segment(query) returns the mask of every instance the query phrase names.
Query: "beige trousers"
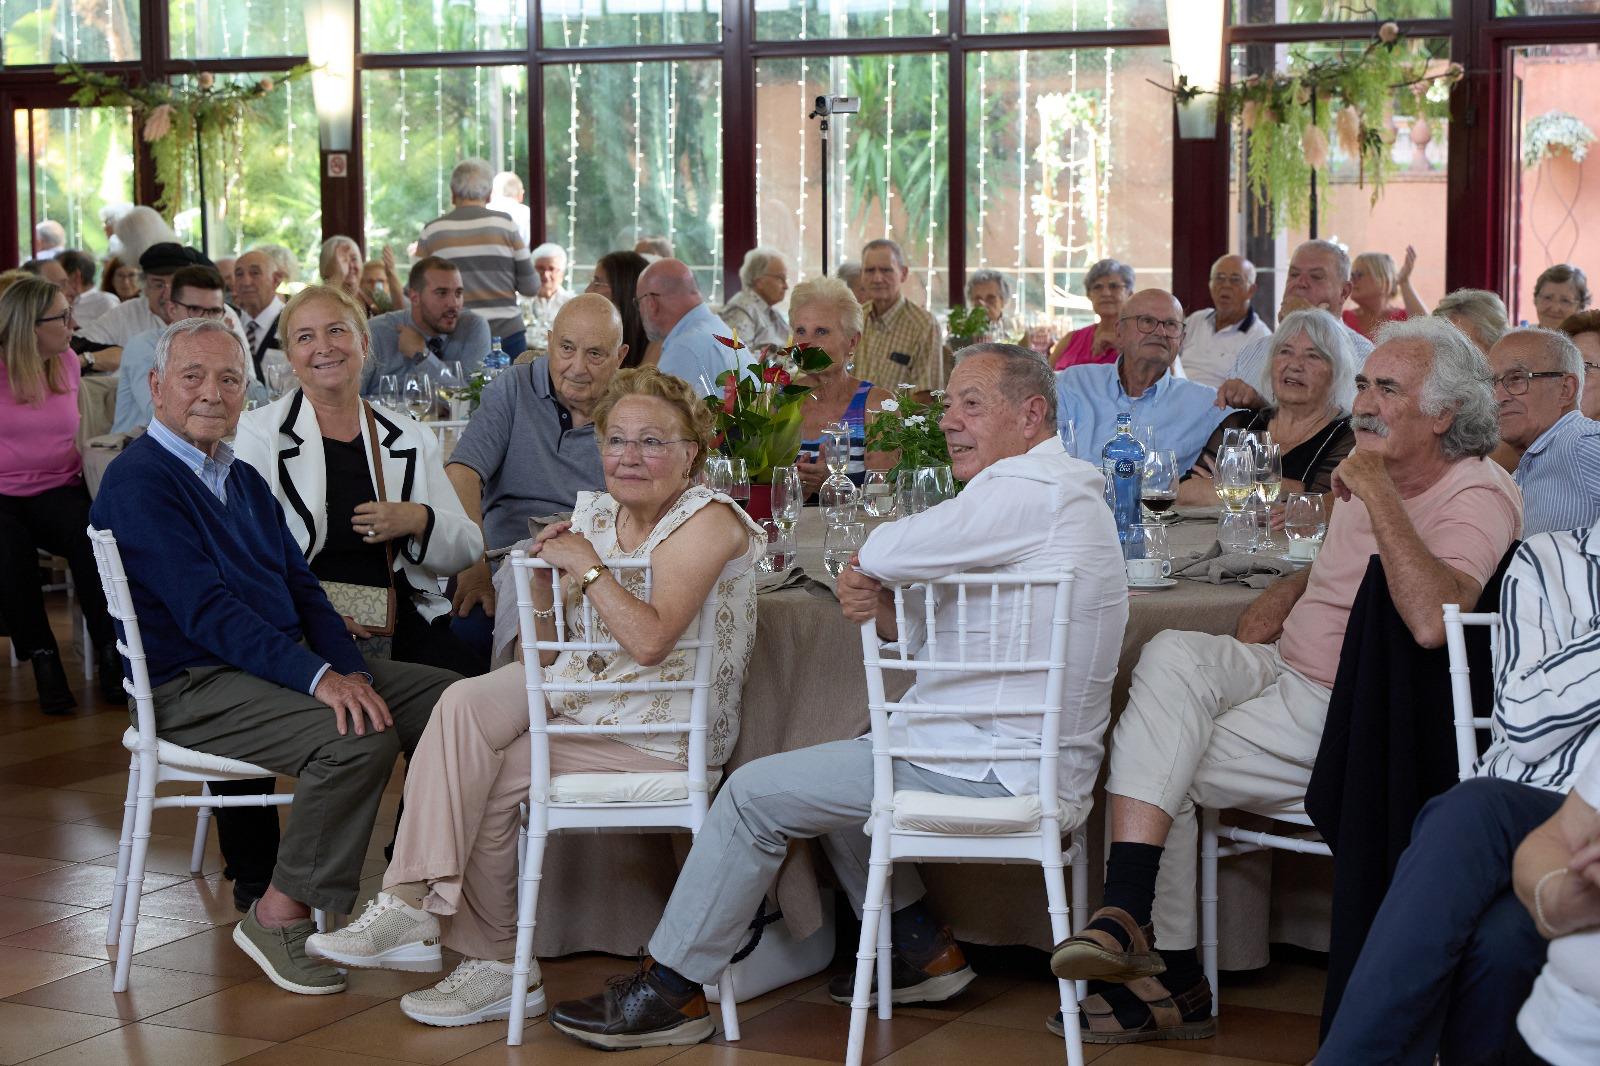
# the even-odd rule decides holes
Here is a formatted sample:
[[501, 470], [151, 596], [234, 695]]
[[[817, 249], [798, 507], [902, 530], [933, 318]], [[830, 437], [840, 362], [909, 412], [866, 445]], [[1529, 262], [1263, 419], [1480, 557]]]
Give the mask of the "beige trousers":
[[1196, 805], [1219, 809], [1240, 808], [1304, 814], [1303, 799], [1320, 742], [1331, 691], [1287, 667], [1274, 645], [1245, 644], [1231, 637], [1184, 631], [1163, 631], [1148, 643], [1132, 676], [1128, 702], [1113, 735], [1107, 793], [1156, 805], [1173, 818], [1160, 864], [1153, 915], [1158, 947], [1171, 951], [1196, 947], [1198, 836]]
[[[452, 684], [445, 690], [410, 761], [405, 788], [405, 811], [398, 829], [393, 859], [383, 878], [385, 887], [425, 881], [431, 887], [423, 907], [440, 918], [444, 945], [471, 958], [510, 960], [515, 951], [518, 807], [527, 797], [530, 780], [530, 742], [527, 698], [522, 665], [514, 662], [488, 674]], [[648, 755], [618, 740], [597, 736], [550, 736], [551, 775], [598, 772], [682, 772], [684, 766]], [[552, 717], [550, 722], [574, 724], [568, 719]]]

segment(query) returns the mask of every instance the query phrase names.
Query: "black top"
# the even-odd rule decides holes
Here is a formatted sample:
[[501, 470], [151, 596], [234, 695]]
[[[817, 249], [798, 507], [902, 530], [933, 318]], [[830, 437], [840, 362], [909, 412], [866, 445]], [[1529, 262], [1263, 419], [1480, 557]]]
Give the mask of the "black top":
[[311, 570], [319, 579], [374, 586], [389, 585], [388, 562], [384, 544], [368, 542], [354, 530], [352, 523], [354, 510], [359, 505], [375, 501], [377, 496], [368, 467], [367, 445], [360, 435], [348, 443], [323, 436], [327, 485], [326, 500], [327, 535], [322, 549], [310, 562]]
[[[1332, 472], [1354, 447], [1355, 442], [1348, 415], [1332, 421], [1308, 439], [1282, 455], [1283, 477], [1304, 483], [1304, 491], [1311, 493], [1329, 492]], [[1245, 428], [1252, 431], [1266, 430], [1276, 409], [1267, 408], [1257, 412]]]

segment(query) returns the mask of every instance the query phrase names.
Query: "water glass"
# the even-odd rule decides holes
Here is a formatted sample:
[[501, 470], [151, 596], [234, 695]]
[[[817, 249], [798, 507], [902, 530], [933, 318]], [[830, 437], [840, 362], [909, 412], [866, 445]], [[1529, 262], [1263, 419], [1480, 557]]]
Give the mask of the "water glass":
[[771, 479], [770, 511], [773, 519], [785, 530], [791, 529], [799, 520], [804, 497], [799, 471], [795, 465], [773, 468]]
[[443, 403], [446, 418], [453, 420], [465, 420], [470, 414], [469, 380], [461, 361], [444, 361], [437, 378], [436, 385], [437, 392]]
[[743, 506], [748, 504], [751, 494], [751, 483], [749, 478], [745, 459], [737, 456], [727, 458], [728, 468], [728, 486], [727, 494], [736, 502]]
[[889, 479], [888, 472], [881, 470], [868, 470], [865, 475], [862, 490], [862, 505], [867, 514], [875, 518], [890, 517], [894, 512], [896, 503], [894, 486]]
[[1217, 538], [1223, 554], [1249, 553], [1253, 551], [1257, 535], [1257, 529], [1254, 516], [1242, 511], [1226, 511], [1219, 516]]
[[955, 493], [952, 470], [946, 466], [920, 468], [915, 472], [919, 492], [924, 502], [924, 509], [929, 508], [954, 497]]
[[830, 526], [859, 518], [860, 493], [854, 483], [843, 474], [831, 474], [823, 482], [818, 493], [818, 505], [822, 509], [826, 523]]
[[831, 577], [837, 578], [847, 566], [866, 539], [866, 528], [864, 523], [857, 521], [828, 524], [824, 536], [824, 566]]
[[1174, 450], [1151, 449], [1146, 453], [1141, 486], [1141, 500], [1146, 518], [1151, 521], [1159, 522], [1175, 503], [1180, 475]]
[[1307, 560], [1315, 558], [1326, 531], [1326, 516], [1323, 493], [1291, 493], [1285, 499], [1285, 518], [1284, 527], [1289, 539], [1289, 554], [1292, 558]]

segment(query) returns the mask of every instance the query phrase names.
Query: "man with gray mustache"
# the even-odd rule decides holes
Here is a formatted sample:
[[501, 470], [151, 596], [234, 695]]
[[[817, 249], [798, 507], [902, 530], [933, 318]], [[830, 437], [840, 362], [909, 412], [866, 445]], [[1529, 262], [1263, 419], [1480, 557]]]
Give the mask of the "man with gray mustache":
[[1323, 549], [1311, 566], [1272, 585], [1241, 617], [1235, 637], [1168, 630], [1149, 642], [1133, 675], [1127, 707], [1113, 734], [1108, 784], [1112, 830], [1103, 904], [1082, 932], [1057, 946], [1051, 964], [1057, 978], [1095, 981], [1082, 1005], [1086, 1041], [1103, 1043], [1207, 1036], [1214, 1031], [1210, 990], [1195, 953], [1196, 806], [1302, 814], [1351, 608], [1373, 553], [1381, 556], [1391, 599], [1420, 646], [1443, 646], [1442, 604], [1475, 602], [1522, 526], [1521, 493], [1503, 469], [1485, 458], [1498, 442], [1498, 425], [1486, 359], [1457, 327], [1431, 317], [1390, 324], [1358, 377], [1352, 426], [1358, 443], [1331, 476], [1336, 498]]

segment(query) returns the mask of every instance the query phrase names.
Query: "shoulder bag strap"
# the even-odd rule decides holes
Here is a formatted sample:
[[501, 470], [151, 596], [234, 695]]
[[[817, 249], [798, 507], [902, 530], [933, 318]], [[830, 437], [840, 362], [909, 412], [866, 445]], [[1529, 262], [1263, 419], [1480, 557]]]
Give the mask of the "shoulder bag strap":
[[[362, 403], [367, 428], [378, 502], [386, 502], [386, 494], [382, 463], [382, 458], [377, 439], [378, 432], [372, 406], [363, 398]], [[389, 540], [385, 542], [385, 548], [390, 587], [393, 588], [393, 566], [394, 554], [393, 541]]]

